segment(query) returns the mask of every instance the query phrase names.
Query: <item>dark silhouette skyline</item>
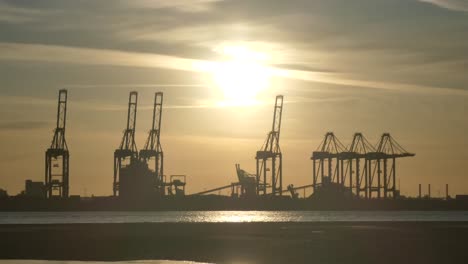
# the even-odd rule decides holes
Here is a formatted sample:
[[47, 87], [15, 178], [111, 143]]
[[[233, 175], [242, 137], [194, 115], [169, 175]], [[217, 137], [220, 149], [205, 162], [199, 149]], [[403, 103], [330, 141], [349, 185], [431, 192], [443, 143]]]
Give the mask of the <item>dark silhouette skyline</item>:
[[0, 187], [13, 196], [24, 189], [24, 179], [42, 181], [44, 177], [44, 150], [50, 146], [51, 132], [55, 128], [56, 94], [60, 88], [69, 91], [67, 142], [73, 153], [70, 162], [70, 194], [112, 195], [113, 153], [121, 140], [128, 92], [134, 90], [139, 92], [139, 120], [135, 134], [136, 145], [143, 148], [151, 127], [154, 93], [160, 91], [164, 93], [164, 174], [187, 174], [187, 193], [223, 185], [238, 178], [233, 164], [240, 164], [247, 172], [255, 172], [255, 154], [271, 124], [271, 101], [278, 93], [285, 96], [281, 135], [283, 182], [297, 186], [312, 184], [310, 156], [328, 131], [333, 131], [339, 139], [350, 144], [354, 133], [363, 132], [370, 142], [377, 142], [383, 132], [388, 132], [410, 151], [419, 154], [412, 159], [399, 162], [402, 194], [418, 196], [418, 184], [431, 184], [433, 195], [444, 194], [445, 184], [449, 184], [452, 193], [468, 193], [465, 165], [468, 155], [466, 136], [468, 100], [466, 66], [468, 43], [466, 31], [468, 24], [466, 4], [455, 0], [341, 1], [337, 0], [317, 1], [298, 0], [294, 5], [280, 0], [260, 1], [120, 1], [110, 4], [105, 1], [4, 1], [0, 2], [0, 133], [2, 146], [0, 153]]

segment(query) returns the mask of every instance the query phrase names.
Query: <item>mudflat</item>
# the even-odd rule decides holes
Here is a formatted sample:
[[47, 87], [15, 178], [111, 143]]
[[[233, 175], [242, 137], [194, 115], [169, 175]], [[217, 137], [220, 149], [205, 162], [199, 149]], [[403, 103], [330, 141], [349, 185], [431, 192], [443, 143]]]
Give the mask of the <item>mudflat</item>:
[[454, 263], [466, 263], [468, 256], [468, 223], [464, 222], [332, 222], [320, 223], [151, 223], [129, 224], [70, 224], [48, 225], [0, 225], [0, 259], [92, 260], [101, 261], [155, 259], [178, 260], [185, 260], [220, 263]]

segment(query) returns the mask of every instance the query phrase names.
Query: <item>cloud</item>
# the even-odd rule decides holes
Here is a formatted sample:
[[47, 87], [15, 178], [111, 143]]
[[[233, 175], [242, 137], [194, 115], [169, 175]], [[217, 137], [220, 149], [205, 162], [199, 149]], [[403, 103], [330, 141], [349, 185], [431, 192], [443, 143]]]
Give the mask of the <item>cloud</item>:
[[0, 121], [0, 131], [22, 130], [28, 130], [42, 128], [51, 126], [52, 122], [42, 121]]
[[140, 8], [169, 9], [174, 9], [183, 12], [193, 13], [198, 12], [204, 12], [212, 10], [213, 6], [216, 2], [223, 1], [221, 0], [161, 0], [157, 1], [151, 0], [133, 0], [131, 1], [125, 0], [119, 2], [125, 6]]
[[62, 87], [67, 88], [90, 89], [103, 88], [101, 89], [118, 88], [161, 88], [168, 87], [175, 88], [179, 87], [183, 88], [188, 87], [205, 87], [208, 85], [200, 84], [176, 84], [172, 83], [164, 84], [147, 84], [138, 83], [134, 84], [68, 84], [62, 85]]
[[[212, 51], [220, 45], [243, 45], [272, 55], [269, 63], [275, 67], [307, 71], [322, 71], [336, 73], [346, 73], [350, 78], [359, 79], [371, 78], [389, 82], [404, 82], [432, 86], [466, 88], [467, 78], [462, 64], [433, 64], [440, 61], [467, 60], [466, 46], [467, 42], [466, 32], [467, 24], [462, 13], [448, 12], [414, 0], [377, 1], [373, 0], [342, 1], [338, 0], [316, 1], [299, 0], [293, 5], [281, 0], [227, 1], [180, 0], [176, 1], [127, 0], [99, 1], [84, 0], [80, 1], [37, 1], [33, 4], [22, 1], [8, 1], [9, 7], [45, 12], [59, 11], [35, 23], [2, 25], [2, 42], [43, 43], [59, 46], [87, 47], [103, 50], [123, 50], [137, 53], [170, 55], [181, 58], [216, 59]], [[385, 15], [377, 10], [386, 10]], [[430, 67], [430, 72], [424, 69]]]
[[56, 104], [56, 100], [39, 98], [35, 97], [23, 96], [9, 96], [4, 95], [0, 96], [0, 103], [2, 106], [13, 105], [29, 106], [33, 105], [38, 106], [51, 106], [55, 104]]
[[332, 74], [294, 70], [280, 70], [282, 76], [289, 78], [307, 81], [338, 85], [357, 88], [363, 88], [384, 90], [398, 92], [404, 92], [428, 94], [439, 95], [453, 95], [468, 96], [468, 90], [457, 89], [444, 87], [437, 87], [402, 83], [384, 82], [368, 80], [360, 80], [348, 78], [340, 74]]
[[230, 39], [245, 38], [245, 37], [255, 33], [270, 34], [275, 33], [271, 27], [251, 24], [246, 22], [219, 23], [208, 23], [205, 22], [194, 25], [185, 25], [156, 30], [152, 27], [144, 28], [133, 28], [122, 32], [122, 37], [127, 38], [131, 37], [137, 40], [149, 40], [167, 43], [183, 43], [204, 44], [208, 43], [213, 44], [214, 42], [227, 41]]
[[286, 63], [282, 64], [281, 63], [279, 64], [275, 64], [273, 65], [274, 67], [291, 69], [292, 70], [308, 71], [315, 72], [322, 72], [329, 73], [336, 72], [335, 70], [323, 68], [316, 68], [305, 63], [289, 63], [291, 64]]
[[430, 3], [437, 6], [448, 9], [452, 10], [468, 12], [468, 1], [464, 0], [418, 0], [421, 2]]
[[19, 23], [23, 23], [30, 22], [36, 20], [40, 17], [45, 17], [49, 13], [42, 10], [27, 8], [18, 7], [10, 5], [4, 2], [0, 2], [0, 22], [13, 23], [11, 24]]
[[[161, 68], [175, 70], [205, 73], [208, 73], [217, 66], [216, 61], [200, 60], [148, 53], [130, 52], [115, 50], [82, 48], [51, 45], [11, 43], [0, 43], [0, 60], [32, 61], [36, 61], [92, 65], [110, 65], [115, 66], [138, 67]], [[352, 79], [343, 74], [328, 72], [321, 72], [294, 70], [282, 68], [268, 67], [269, 70], [274, 76], [298, 80], [332, 84], [345, 86], [388, 90], [392, 91], [440, 94], [445, 94], [468, 95], [468, 91], [466, 90], [448, 88], [388, 82], [382, 82], [367, 80]]]
[[203, 62], [196, 60], [164, 55], [144, 53], [120, 51], [116, 50], [98, 49], [72, 47], [53, 45], [30, 44], [10, 43], [0, 43], [0, 59], [6, 60], [27, 61], [37, 61], [63, 63], [95, 65], [109, 65], [118, 66], [163, 68], [176, 70], [195, 71], [199, 70]]
[[[24, 96], [4, 96], [0, 95], [0, 105], [11, 107], [20, 107], [22, 108], [34, 106], [42, 106], [53, 107], [58, 103], [53, 99], [45, 99], [36, 97]], [[94, 89], [98, 88], [107, 89], [118, 87], [125, 88], [144, 88], [167, 87], [175, 88], [176, 87], [193, 87], [197, 88], [202, 87], [206, 87], [206, 85], [197, 85], [157, 84], [123, 84], [125, 85], [113, 84], [104, 85], [102, 84], [85, 84], [70, 84], [62, 86], [65, 88], [80, 89]], [[127, 109], [127, 104], [116, 104], [82, 100], [72, 100], [70, 103], [72, 108], [90, 111], [99, 111], [106, 112], [121, 111]], [[218, 101], [203, 99], [204, 100], [191, 99], [192, 104], [165, 104], [164, 109], [193, 109], [216, 108], [222, 108], [227, 106], [232, 107], [242, 107], [247, 106], [237, 104], [229, 105], [223, 104]], [[43, 122], [33, 123], [35, 122], [18, 122], [9, 120], [5, 120], [0, 122], [0, 130], [28, 128], [40, 128], [39, 124]], [[153, 105], [140, 105], [138, 108], [139, 111], [146, 111], [153, 110]], [[267, 103], [260, 101], [248, 106], [259, 106]]]

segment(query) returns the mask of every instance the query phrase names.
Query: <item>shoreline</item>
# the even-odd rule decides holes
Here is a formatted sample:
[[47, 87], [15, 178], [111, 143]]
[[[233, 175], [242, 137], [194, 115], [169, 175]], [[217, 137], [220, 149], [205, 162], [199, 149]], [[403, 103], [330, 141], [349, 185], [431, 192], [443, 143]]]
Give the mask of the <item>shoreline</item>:
[[466, 246], [468, 242], [468, 222], [313, 222], [311, 223], [149, 223], [125, 224], [38, 224], [0, 225], [0, 259], [84, 260], [95, 261], [137, 260], [152, 259], [182, 260], [203, 262], [228, 263], [236, 262], [245, 263], [383, 263], [455, 263], [468, 257]]
[[60, 199], [34, 199], [14, 198], [0, 199], [0, 211], [123, 211], [322, 211], [326, 210], [337, 211], [448, 211], [468, 211], [468, 199], [451, 199], [447, 200], [435, 199], [374, 199], [368, 200], [362, 199], [334, 200], [292, 199], [287, 197], [269, 198], [237, 199], [219, 196], [200, 196], [198, 197], [182, 197], [178, 198], [166, 197], [156, 199], [136, 200], [124, 200], [117, 197], [97, 197], [85, 199], [78, 198]]

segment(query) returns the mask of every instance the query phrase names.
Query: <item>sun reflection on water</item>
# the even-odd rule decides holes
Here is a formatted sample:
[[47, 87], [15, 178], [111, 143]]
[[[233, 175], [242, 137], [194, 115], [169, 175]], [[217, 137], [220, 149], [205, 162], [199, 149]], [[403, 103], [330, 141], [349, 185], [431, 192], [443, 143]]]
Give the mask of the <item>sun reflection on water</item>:
[[198, 219], [204, 222], [215, 222], [224, 223], [229, 222], [233, 223], [248, 222], [261, 222], [288, 221], [292, 219], [283, 215], [281, 217], [273, 212], [268, 212], [268, 213], [256, 211], [217, 211], [215, 212], [208, 212], [205, 214], [198, 215], [203, 219]]

